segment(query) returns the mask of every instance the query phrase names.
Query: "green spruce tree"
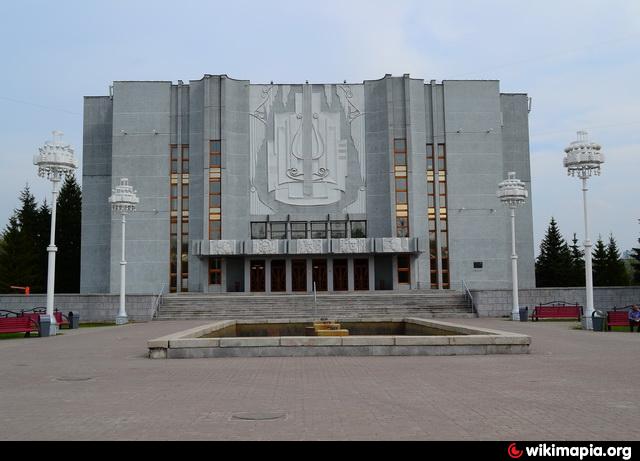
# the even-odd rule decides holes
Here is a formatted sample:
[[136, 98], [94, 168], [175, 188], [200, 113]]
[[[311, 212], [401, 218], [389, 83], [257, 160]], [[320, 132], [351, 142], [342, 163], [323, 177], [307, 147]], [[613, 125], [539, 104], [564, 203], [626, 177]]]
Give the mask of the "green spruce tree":
[[33, 293], [44, 292], [46, 276], [46, 270], [43, 274], [40, 266], [38, 233], [40, 232], [39, 225], [39, 213], [36, 201], [27, 185], [20, 195], [21, 207], [15, 211], [3, 233], [2, 240], [2, 247], [0, 251], [0, 291], [6, 293], [16, 292], [10, 286], [30, 286]]
[[570, 247], [572, 263], [572, 269], [571, 286], [581, 287], [585, 285], [585, 269], [584, 252], [578, 244], [578, 240], [575, 232], [573, 235], [572, 244]]
[[593, 286], [608, 286], [608, 278], [607, 274], [608, 266], [608, 257], [607, 248], [603, 241], [600, 235], [592, 252]]
[[607, 268], [606, 272], [607, 274], [605, 278], [608, 286], [625, 286], [629, 285], [629, 277], [627, 273], [626, 267], [622, 258], [616, 242], [612, 234], [610, 234], [609, 241], [607, 248]]
[[556, 220], [552, 216], [548, 229], [540, 247], [540, 254], [536, 261], [536, 285], [539, 287], [559, 287], [570, 286], [572, 275], [572, 258], [570, 250], [566, 242], [560, 233]]
[[[632, 276], [632, 283], [635, 285], [640, 285], [640, 248], [633, 248], [631, 253], [633, 273]], [[640, 237], [637, 242], [640, 243]]]
[[56, 228], [56, 244], [58, 248], [56, 278], [56, 291], [60, 293], [78, 293], [80, 288], [81, 210], [82, 205], [81, 190], [74, 176], [68, 176], [63, 184], [58, 197]]

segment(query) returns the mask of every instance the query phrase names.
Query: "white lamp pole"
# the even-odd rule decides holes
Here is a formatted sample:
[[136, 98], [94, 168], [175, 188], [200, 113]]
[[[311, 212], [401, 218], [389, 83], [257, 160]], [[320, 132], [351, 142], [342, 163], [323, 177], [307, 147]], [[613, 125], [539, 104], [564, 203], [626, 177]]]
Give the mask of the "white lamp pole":
[[125, 233], [126, 215], [135, 211], [136, 206], [140, 201], [132, 187], [128, 185], [128, 178], [121, 178], [120, 185], [115, 188], [112, 195], [109, 198], [113, 211], [121, 214], [122, 232], [122, 253], [120, 265], [121, 266], [120, 289], [120, 300], [119, 311], [116, 320], [116, 324], [120, 325], [128, 323], [128, 319], [125, 307], [126, 262], [125, 255]]
[[512, 253], [511, 257], [512, 263], [512, 320], [519, 321], [519, 307], [518, 286], [517, 263], [515, 228], [515, 208], [523, 204], [528, 196], [528, 193], [523, 182], [516, 178], [515, 172], [508, 172], [508, 179], [499, 183], [499, 188], [496, 194], [503, 204], [510, 209], [511, 223], [512, 249]]
[[46, 314], [50, 320], [49, 336], [55, 336], [58, 329], [54, 314], [55, 265], [55, 257], [57, 250], [55, 243], [56, 209], [57, 207], [58, 185], [64, 175], [72, 175], [77, 167], [77, 161], [74, 156], [74, 149], [68, 144], [64, 144], [61, 140], [63, 133], [59, 131], [53, 131], [53, 141], [47, 141], [43, 147], [39, 148], [39, 154], [34, 157], [33, 162], [38, 168], [38, 176], [49, 179], [52, 183], [52, 205], [50, 239], [50, 243], [47, 248], [48, 254], [47, 304], [46, 309]]
[[600, 152], [601, 146], [596, 143], [592, 143], [588, 141], [588, 133], [584, 131], [580, 131], [576, 133], [578, 139], [570, 144], [565, 150], [566, 155], [563, 160], [564, 167], [566, 167], [569, 176], [576, 176], [582, 180], [582, 184], [584, 212], [585, 236], [584, 244], [585, 252], [586, 307], [582, 321], [583, 329], [589, 330], [593, 330], [592, 315], [594, 311], [593, 294], [592, 256], [591, 251], [592, 243], [589, 238], [587, 206], [587, 179], [593, 175], [600, 175], [601, 164], [604, 163], [604, 155]]

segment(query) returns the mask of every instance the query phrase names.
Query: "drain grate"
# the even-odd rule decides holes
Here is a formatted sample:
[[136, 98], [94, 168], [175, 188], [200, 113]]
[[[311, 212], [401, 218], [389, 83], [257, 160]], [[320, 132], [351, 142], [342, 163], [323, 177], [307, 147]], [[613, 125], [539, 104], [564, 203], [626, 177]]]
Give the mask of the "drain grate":
[[285, 419], [288, 413], [280, 412], [242, 412], [240, 413], [234, 413], [231, 418], [232, 420], [255, 421], [269, 421]]

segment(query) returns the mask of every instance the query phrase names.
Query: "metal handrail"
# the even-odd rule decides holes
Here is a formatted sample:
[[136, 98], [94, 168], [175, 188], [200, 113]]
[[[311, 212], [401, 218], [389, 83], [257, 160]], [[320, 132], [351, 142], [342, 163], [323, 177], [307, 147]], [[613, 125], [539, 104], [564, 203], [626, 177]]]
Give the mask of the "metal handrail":
[[166, 282], [165, 284], [164, 282], [159, 293], [154, 302], [154, 305], [152, 311], [152, 316], [151, 318], [152, 320], [158, 317], [158, 310], [162, 300], [166, 286]]
[[477, 310], [476, 309], [474, 300], [472, 295], [469, 289], [464, 280], [462, 280], [463, 291], [464, 290], [465, 291], [465, 295], [468, 297], [471, 304], [472, 309], [472, 313], [477, 314]]

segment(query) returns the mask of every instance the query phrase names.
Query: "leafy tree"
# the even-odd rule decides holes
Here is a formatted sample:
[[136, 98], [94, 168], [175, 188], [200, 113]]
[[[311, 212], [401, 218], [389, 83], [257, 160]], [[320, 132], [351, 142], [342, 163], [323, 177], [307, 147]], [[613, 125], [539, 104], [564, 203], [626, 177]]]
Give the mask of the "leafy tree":
[[622, 259], [616, 242], [612, 234], [610, 235], [607, 250], [607, 263], [606, 278], [607, 286], [625, 286], [629, 285], [629, 279], [625, 265]]
[[578, 244], [578, 240], [575, 232], [573, 235], [572, 244], [570, 247], [572, 263], [572, 269], [571, 286], [579, 286], [577, 287], [585, 286], [585, 269], [584, 252]]
[[62, 293], [78, 293], [80, 288], [81, 224], [81, 209], [82, 203], [81, 190], [74, 176], [68, 176], [62, 186], [58, 197], [56, 227], [56, 244], [58, 248], [56, 278], [56, 291]]
[[573, 265], [572, 255], [568, 245], [560, 233], [556, 220], [552, 217], [545, 236], [541, 243], [540, 250], [540, 254], [536, 261], [536, 285], [539, 287], [556, 287], [569, 286], [571, 282]]

